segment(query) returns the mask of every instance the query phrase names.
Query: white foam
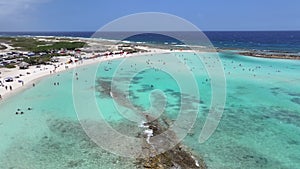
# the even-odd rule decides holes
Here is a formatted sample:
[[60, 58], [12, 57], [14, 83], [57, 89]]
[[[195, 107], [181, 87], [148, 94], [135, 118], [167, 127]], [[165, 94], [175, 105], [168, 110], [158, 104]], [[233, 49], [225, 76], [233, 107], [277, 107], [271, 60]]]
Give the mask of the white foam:
[[147, 139], [146, 139], [148, 144], [150, 144], [150, 137], [154, 136], [153, 135], [153, 130], [152, 129], [148, 129], [144, 131], [144, 134], [147, 134]]

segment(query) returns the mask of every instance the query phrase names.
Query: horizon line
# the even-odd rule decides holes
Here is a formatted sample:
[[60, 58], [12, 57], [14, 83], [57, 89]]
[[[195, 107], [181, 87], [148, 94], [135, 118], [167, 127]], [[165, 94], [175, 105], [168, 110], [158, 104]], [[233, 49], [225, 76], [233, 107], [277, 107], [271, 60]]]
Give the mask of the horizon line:
[[[21, 31], [0, 31], [0, 33], [15, 33], [26, 32], [30, 32], [35, 33], [33, 32], [40, 33], [45, 33], [50, 32], [48, 33], [57, 32], [96, 32], [98, 31], [86, 30], [69, 30], [71, 31], [65, 30], [46, 30], [36, 30], [34, 31], [25, 30]], [[295, 32], [300, 31], [300, 30], [201, 30], [199, 31], [206, 32]], [[198, 32], [196, 31], [100, 31], [103, 32]]]

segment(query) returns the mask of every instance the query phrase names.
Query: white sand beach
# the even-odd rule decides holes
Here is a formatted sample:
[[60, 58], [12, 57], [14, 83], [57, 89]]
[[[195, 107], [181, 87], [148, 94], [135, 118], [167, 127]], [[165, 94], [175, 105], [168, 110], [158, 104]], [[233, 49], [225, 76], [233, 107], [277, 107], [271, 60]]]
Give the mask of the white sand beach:
[[[31, 66], [27, 69], [20, 69], [17, 67], [12, 69], [4, 68], [0, 68], [0, 82], [1, 80], [0, 87], [0, 96], [1, 94], [0, 102], [11, 96], [29, 87], [34, 87], [39, 79], [43, 77], [48, 76], [52, 74], [56, 74], [60, 72], [72, 69], [79, 66], [84, 66], [90, 64], [101, 63], [99, 62], [105, 61], [122, 58], [129, 57], [138, 56], [144, 54], [154, 54], [170, 52], [170, 50], [164, 49], [160, 49], [144, 47], [140, 47], [148, 51], [148, 52], [144, 53], [122, 54], [104, 56], [91, 59], [86, 59], [76, 62], [71, 63], [67, 63], [70, 59], [75, 60], [76, 59], [70, 56], [59, 57], [59, 62], [55, 63], [51, 65], [45, 65]], [[5, 78], [11, 78], [14, 80], [11, 82], [5, 82]], [[87, 54], [82, 57], [89, 58], [93, 56], [92, 54]], [[177, 51], [172, 51], [175, 52]]]

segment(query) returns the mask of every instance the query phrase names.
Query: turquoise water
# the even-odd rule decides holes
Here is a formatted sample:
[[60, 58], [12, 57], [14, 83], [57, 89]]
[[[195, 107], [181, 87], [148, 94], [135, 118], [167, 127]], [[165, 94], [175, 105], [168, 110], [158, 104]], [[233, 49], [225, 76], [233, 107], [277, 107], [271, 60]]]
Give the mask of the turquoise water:
[[[300, 160], [300, 62], [291, 60], [278, 60], [254, 58], [225, 53], [220, 55], [226, 77], [227, 87], [226, 106], [220, 123], [217, 129], [209, 140], [202, 144], [198, 143], [198, 138], [210, 107], [211, 97], [211, 84], [203, 65], [195, 55], [190, 53], [177, 53], [176, 55], [186, 64], [190, 66], [199, 87], [200, 99], [185, 95], [191, 102], [199, 104], [199, 111], [197, 119], [193, 127], [183, 142], [191, 148], [193, 152], [204, 158], [208, 168], [300, 168]], [[74, 78], [74, 71], [69, 71], [43, 79], [34, 87], [28, 89], [13, 97], [0, 103], [0, 168], [135, 168], [136, 159], [116, 156], [101, 148], [91, 141], [80, 126], [74, 106], [73, 98], [74, 86], [80, 87], [76, 94], [82, 100], [82, 104], [91, 104], [95, 102], [104, 114], [106, 121], [118, 132], [134, 137], [138, 135], [141, 131], [138, 124], [127, 119], [117, 112], [113, 101], [98, 82], [109, 82], [113, 75], [114, 70], [120, 65], [121, 61], [117, 60], [96, 65], [77, 68], [78, 80]], [[129, 73], [138, 73], [131, 79], [129, 97], [117, 101], [120, 107], [126, 107], [131, 115], [129, 102], [144, 112], [151, 107], [149, 95], [154, 89], [158, 89], [166, 95], [166, 108], [161, 115], [171, 121], [176, 121], [181, 104], [180, 85], [168, 74], [156, 69], [151, 69], [155, 63], [165, 67], [169, 66], [177, 73], [180, 82], [185, 81], [186, 75], [180, 68], [175, 66], [170, 54], [163, 54], [154, 56], [140, 56], [141, 60], [133, 58], [129, 62], [133, 64], [123, 66], [116, 83], [121, 86], [122, 80], [127, 79]], [[150, 64], [141, 71], [138, 65], [150, 59]], [[84, 97], [86, 92], [94, 91], [94, 97]], [[21, 115], [14, 114], [18, 108], [25, 113]], [[91, 123], [96, 120], [91, 117], [86, 117]], [[59, 82], [59, 86], [54, 86], [54, 82]], [[208, 57], [213, 54], [200, 54]], [[153, 98], [154, 102], [160, 98]], [[32, 106], [32, 110], [26, 109]]]

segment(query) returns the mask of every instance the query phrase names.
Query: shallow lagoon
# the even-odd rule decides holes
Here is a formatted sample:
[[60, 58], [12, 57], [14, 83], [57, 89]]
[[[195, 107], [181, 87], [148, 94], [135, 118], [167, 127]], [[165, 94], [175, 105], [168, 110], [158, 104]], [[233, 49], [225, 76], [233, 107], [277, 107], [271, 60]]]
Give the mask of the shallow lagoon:
[[[191, 148], [193, 152], [203, 157], [209, 168], [298, 168], [300, 164], [300, 80], [299, 76], [300, 70], [300, 62], [291, 60], [276, 60], [255, 58], [235, 55], [231, 53], [220, 54], [223, 65], [227, 83], [227, 95], [226, 104], [222, 119], [216, 131], [208, 141], [202, 144], [197, 141], [209, 109], [211, 97], [209, 78], [204, 70], [203, 64], [192, 53], [177, 53], [176, 55], [191, 67], [198, 83], [201, 99], [198, 104], [200, 109], [196, 123], [183, 142]], [[81, 86], [82, 91], [95, 91], [95, 98], [83, 98], [85, 103], [95, 101], [105, 113], [105, 118], [113, 128], [122, 133], [134, 136], [140, 131], [138, 125], [126, 120], [116, 112], [111, 98], [104, 95], [97, 80], [102, 79], [109, 81], [113, 75], [114, 70], [121, 62], [116, 60], [100, 64], [94, 80], [86, 78], [95, 72], [90, 72], [99, 65], [93, 65], [77, 68], [78, 80], [73, 79], [74, 74], [72, 70], [43, 79], [37, 85], [5, 101], [0, 104], [0, 136], [1, 140], [0, 149], [0, 168], [97, 168], [134, 168], [137, 160], [116, 156], [100, 148], [88, 138], [79, 124], [73, 103], [72, 91], [73, 81]], [[129, 100], [141, 109], [149, 108], [149, 95], [153, 88], [162, 90], [167, 97], [167, 106], [163, 115], [171, 121], [176, 119], [180, 104], [180, 90], [175, 81], [167, 74], [155, 69], [146, 69], [137, 73], [131, 82]], [[163, 54], [156, 56], [140, 56], [160, 64], [173, 62]], [[135, 71], [136, 60], [132, 58], [132, 66], [124, 67], [120, 78], [125, 78], [129, 71]], [[14, 114], [18, 108], [25, 112], [22, 116]], [[60, 86], [54, 86], [54, 82], [59, 82]], [[189, 101], [198, 102], [194, 97]], [[26, 110], [31, 106], [34, 110]]]

